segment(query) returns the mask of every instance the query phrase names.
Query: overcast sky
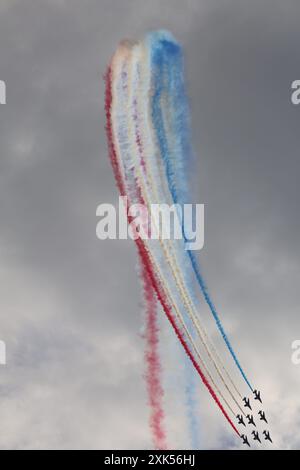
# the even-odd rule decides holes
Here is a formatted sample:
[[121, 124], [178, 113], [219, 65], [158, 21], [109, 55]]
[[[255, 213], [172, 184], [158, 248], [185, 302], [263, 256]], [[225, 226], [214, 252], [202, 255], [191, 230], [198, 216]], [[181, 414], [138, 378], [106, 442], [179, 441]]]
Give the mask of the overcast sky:
[[[7, 346], [7, 366], [0, 366], [0, 447], [5, 449], [52, 448], [151, 448], [143, 373], [143, 351], [140, 288], [136, 272], [136, 253], [132, 242], [96, 240], [96, 206], [102, 202], [116, 203], [118, 196], [108, 159], [104, 129], [104, 85], [102, 77], [107, 64], [119, 41], [124, 38], [140, 38], [150, 29], [168, 28], [183, 44], [186, 54], [188, 88], [191, 102], [194, 142], [199, 167], [198, 184], [200, 202], [205, 204], [205, 246], [201, 253], [203, 272], [223, 320], [252, 380], [263, 391], [277, 448], [300, 448], [300, 367], [291, 363], [291, 342], [300, 338], [299, 287], [300, 276], [299, 220], [299, 136], [300, 108], [291, 104], [291, 83], [299, 78], [300, 5], [298, 0], [150, 0], [0, 0], [0, 78], [7, 84], [7, 105], [0, 105], [0, 336]], [[202, 448], [238, 447], [222, 417], [208, 398], [205, 390], [200, 387], [199, 402]], [[184, 433], [175, 429], [171, 386], [169, 426], [173, 445], [188, 447]]]

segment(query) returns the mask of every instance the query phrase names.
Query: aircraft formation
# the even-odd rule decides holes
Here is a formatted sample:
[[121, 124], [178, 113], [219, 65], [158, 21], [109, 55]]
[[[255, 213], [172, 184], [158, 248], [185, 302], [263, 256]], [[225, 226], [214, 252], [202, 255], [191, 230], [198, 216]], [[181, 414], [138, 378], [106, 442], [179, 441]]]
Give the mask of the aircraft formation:
[[[109, 155], [117, 186], [122, 197], [126, 199], [129, 208], [135, 208], [144, 214], [148, 214], [153, 204], [175, 209], [174, 215], [177, 219], [182, 236], [177, 238], [160, 233], [160, 222], [154, 224], [154, 228], [131, 211], [127, 211], [127, 221], [132, 228], [141, 267], [141, 277], [145, 307], [145, 352], [146, 380], [150, 409], [150, 426], [154, 447], [158, 449], [172, 448], [168, 442], [165, 424], [164, 392], [161, 371], [162, 352], [165, 346], [165, 335], [161, 338], [159, 314], [164, 315], [170, 328], [170, 340], [176, 340], [184, 355], [179, 357], [186, 376], [179, 384], [186, 395], [185, 411], [192, 448], [197, 448], [197, 389], [193, 381], [199, 379], [233, 432], [246, 445], [271, 441], [266, 414], [261, 408], [262, 401], [259, 391], [254, 389], [232, 345], [203, 276], [199, 258], [190, 244], [188, 232], [193, 233], [193, 214], [187, 226], [180, 215], [182, 208], [194, 199], [191, 181], [193, 174], [197, 172], [194, 162], [194, 151], [191, 143], [189, 102], [185, 89], [183, 52], [181, 46], [168, 31], [149, 32], [141, 41], [122, 41], [111, 59], [105, 78], [106, 84], [105, 101], [106, 127]], [[215, 333], [221, 338], [224, 352], [215, 344], [213, 330], [207, 331], [206, 314], [210, 316]], [[252, 404], [240, 387], [247, 387], [254, 396]], [[176, 355], [172, 363], [176, 369], [179, 361]], [[233, 377], [233, 366], [238, 375]], [[159, 236], [152, 237], [153, 230]], [[261, 412], [256, 416], [256, 407]], [[263, 422], [263, 433], [259, 428]]]
[[[252, 447], [249, 441], [252, 434], [252, 440], [257, 442], [261, 444], [265, 441], [270, 441], [268, 442], [273, 443], [269, 430], [265, 429], [260, 433], [257, 429], [252, 429], [249, 435], [249, 439], [246, 433], [241, 434], [242, 443], [247, 446]], [[247, 426], [252, 426], [255, 428], [257, 427], [254, 419], [252, 407], [250, 402], [250, 398], [243, 397], [244, 407], [249, 409], [252, 413], [248, 413], [244, 418], [242, 414], [238, 414], [236, 417], [238, 421], [238, 424], [243, 426], [247, 429]], [[268, 422], [264, 411], [259, 409], [258, 414], [259, 419], [262, 423], [268, 424]], [[254, 396], [254, 400], [255, 400], [262, 404], [262, 401], [260, 391], [255, 389], [253, 392]], [[247, 419], [247, 423], [245, 423], [245, 418]]]

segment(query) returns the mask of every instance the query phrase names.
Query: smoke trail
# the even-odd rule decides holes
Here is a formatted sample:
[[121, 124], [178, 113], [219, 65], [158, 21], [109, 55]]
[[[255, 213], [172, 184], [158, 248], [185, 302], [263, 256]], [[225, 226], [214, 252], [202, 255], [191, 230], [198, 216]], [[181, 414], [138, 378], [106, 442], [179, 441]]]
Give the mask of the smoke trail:
[[[155, 130], [165, 168], [167, 179], [174, 203], [182, 204], [187, 201], [188, 192], [185, 175], [192, 152], [190, 142], [188, 105], [184, 87], [182, 51], [179, 45], [170, 33], [162, 31], [149, 34], [148, 39], [151, 50], [151, 62], [154, 70], [152, 84], [153, 88], [152, 105], [152, 116]], [[193, 251], [187, 250], [197, 280], [205, 300], [209, 307], [224, 341], [231, 355], [243, 378], [252, 391], [254, 391], [234, 351], [218, 315], [201, 274], [198, 261]], [[163, 93], [168, 101], [170, 109], [168, 115], [171, 128], [171, 137], [166, 130], [166, 120], [163, 113], [162, 100]]]
[[[156, 271], [158, 267], [153, 265], [150, 254], [142, 240], [138, 237], [135, 241], [137, 245], [144, 266], [149, 276], [152, 285], [163, 308], [166, 315], [187, 355], [191, 361], [204, 384], [226, 419], [238, 436], [240, 435], [236, 427], [233, 423], [222, 405], [210, 383], [207, 379], [195, 358], [186, 339], [178, 326], [173, 314], [172, 309], [160, 280], [157, 277]], [[121, 195], [126, 195], [126, 187], [122, 170], [122, 164], [115, 148], [115, 138], [113, 130], [112, 111], [113, 96], [112, 89], [112, 69], [109, 67], [106, 77], [106, 109], [107, 123], [106, 128], [108, 141], [108, 145], [110, 157], [117, 184], [119, 188]], [[128, 221], [131, 222], [130, 216]]]
[[192, 264], [194, 270], [199, 284], [205, 299], [213, 315], [216, 322], [218, 328], [227, 346], [229, 351], [243, 378], [252, 392], [253, 392], [253, 388], [248, 379], [238, 359], [226, 334], [213, 303], [211, 299], [202, 276], [201, 276], [199, 264], [196, 257], [194, 253], [189, 250], [188, 249], [188, 253], [190, 257]]
[[[140, 44], [134, 48], [132, 54], [135, 58], [136, 62], [133, 73], [131, 71], [131, 88], [136, 91], [136, 96], [134, 93], [131, 107], [132, 111], [137, 150], [136, 154], [140, 157], [141, 173], [145, 176], [146, 180], [149, 179], [153, 182], [152, 176], [150, 173], [147, 151], [147, 146], [150, 150], [151, 146], [150, 141], [145, 144], [141, 131], [145, 127], [142, 116], [148, 114], [139, 109], [148, 103], [148, 96], [147, 79], [145, 75], [141, 78], [143, 59], [143, 49]], [[184, 353], [182, 359], [184, 367], [184, 375], [185, 385], [184, 389], [186, 397], [185, 402], [189, 433], [192, 448], [199, 448], [199, 438], [198, 405], [196, 397], [197, 389], [196, 384], [196, 380], [193, 367]], [[191, 321], [186, 314], [185, 321], [188, 329], [192, 329]], [[144, 188], [141, 183], [139, 175], [138, 174], [137, 183], [144, 195]], [[138, 160], [133, 158], [135, 167], [139, 165]], [[150, 183], [151, 189], [155, 191], [154, 185]], [[142, 90], [146, 90], [145, 97]], [[194, 337], [193, 330], [191, 335]], [[158, 202], [158, 200], [152, 202]]]
[[155, 448], [160, 450], [167, 449], [166, 434], [164, 424], [165, 416], [163, 408], [163, 397], [164, 393], [161, 383], [161, 367], [159, 355], [159, 334], [157, 314], [157, 300], [147, 272], [141, 261], [141, 280], [144, 294], [146, 331], [145, 332], [146, 345], [145, 360], [147, 368], [146, 375], [146, 381], [148, 393], [150, 409], [150, 427], [152, 431], [153, 442]]
[[192, 449], [199, 449], [200, 445], [200, 433], [199, 420], [198, 416], [199, 414], [198, 409], [199, 405], [197, 399], [197, 386], [196, 379], [193, 366], [187, 359], [185, 362], [185, 371], [184, 369], [186, 379], [185, 382], [186, 404], [187, 412], [189, 427], [189, 435]]
[[142, 261], [151, 281], [152, 285], [155, 290], [167, 317], [171, 324], [175, 332], [175, 333], [189, 358], [207, 389], [228, 422], [237, 435], [240, 436], [239, 432], [228, 415], [210, 384], [196, 360], [189, 346], [176, 322], [172, 312], [172, 308], [169, 303], [163, 288], [160, 282], [157, 278], [156, 273], [150, 258], [149, 253], [140, 239], [137, 239], [136, 242]]
[[[137, 95], [133, 95], [133, 100], [128, 103], [121, 100], [123, 109], [132, 109], [137, 148], [132, 148], [128, 155], [134, 155], [139, 154], [140, 160], [133, 157], [125, 157], [126, 165], [130, 159], [130, 167], [134, 168], [136, 173], [135, 183], [139, 187], [144, 199], [147, 200], [149, 206], [149, 199], [156, 203], [169, 198], [158, 189], [161, 183], [159, 176], [155, 184], [152, 175], [153, 164], [149, 169], [149, 163], [151, 152], [145, 159], [144, 155], [145, 149], [150, 149], [153, 145], [149, 137], [145, 138], [145, 130], [147, 127], [142, 117], [148, 113], [138, 108], [138, 98], [141, 94], [140, 90], [144, 89], [144, 82], [148, 84], [147, 79], [144, 75], [141, 83], [136, 79], [139, 74], [134, 72], [136, 67], [131, 64], [136, 61], [140, 70], [140, 61], [141, 49], [139, 45], [132, 48], [132, 55], [134, 59], [128, 58], [130, 62], [130, 88], [134, 90], [138, 90]], [[187, 328], [192, 331], [191, 336], [195, 336], [192, 326], [194, 326], [204, 346], [206, 351], [225, 387], [242, 414], [244, 413], [226, 382], [221, 370], [223, 370], [238, 394], [241, 397], [233, 381], [221, 361], [215, 349], [209, 340], [208, 336], [195, 315], [193, 303], [191, 300], [194, 296], [192, 290], [188, 289], [183, 280], [184, 276], [188, 286], [191, 279], [191, 269], [186, 269], [184, 261], [185, 250], [183, 245], [176, 252], [172, 243], [160, 240], [160, 250], [162, 249], [164, 257], [170, 267], [181, 299], [184, 305], [183, 315]], [[148, 102], [148, 97], [143, 96], [141, 102]], [[129, 126], [127, 132], [132, 136], [134, 135]], [[221, 365], [221, 369], [212, 355], [216, 355], [217, 360]], [[179, 256], [180, 268], [177, 262], [177, 256]], [[143, 172], [140, 167], [145, 171], [145, 177], [142, 176]], [[152, 192], [150, 197], [148, 191]], [[152, 245], [152, 252], [155, 249]], [[162, 195], [158, 196], [159, 191]]]

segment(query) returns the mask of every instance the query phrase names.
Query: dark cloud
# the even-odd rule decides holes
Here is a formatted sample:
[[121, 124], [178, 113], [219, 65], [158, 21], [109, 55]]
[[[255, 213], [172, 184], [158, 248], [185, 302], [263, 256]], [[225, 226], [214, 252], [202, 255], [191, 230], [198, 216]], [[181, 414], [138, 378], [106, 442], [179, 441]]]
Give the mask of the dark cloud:
[[[0, 8], [0, 78], [7, 83], [7, 105], [0, 108], [0, 212], [1, 222], [0, 249], [2, 282], [0, 333], [7, 342], [9, 365], [0, 371], [5, 393], [1, 405], [6, 433], [0, 446], [4, 448], [150, 447], [142, 374], [142, 343], [139, 335], [141, 322], [135, 251], [131, 242], [99, 242], [95, 235], [97, 203], [117, 201], [117, 194], [107, 156], [103, 104], [104, 86], [102, 77], [109, 59], [120, 38], [142, 36], [148, 29], [169, 28], [182, 41], [187, 53], [187, 71], [193, 118], [194, 143], [199, 162], [199, 189], [201, 202], [206, 204], [206, 242], [201, 257], [208, 284], [236, 345], [251, 373], [268, 393], [269, 405], [277, 425], [278, 447], [299, 446], [290, 437], [290, 429], [299, 430], [299, 424], [291, 412], [300, 406], [298, 394], [290, 391], [299, 388], [299, 370], [290, 363], [290, 343], [299, 336], [298, 293], [299, 275], [298, 158], [300, 109], [290, 103], [290, 83], [299, 77], [298, 53], [300, 8], [297, 1], [225, 1], [194, 1], [88, 0], [84, 5], [78, 0], [2, 1]], [[208, 412], [204, 394], [202, 417], [208, 430], [202, 444], [207, 447], [234, 446], [220, 426], [220, 416], [212, 410]], [[277, 401], [286, 417], [276, 422]]]

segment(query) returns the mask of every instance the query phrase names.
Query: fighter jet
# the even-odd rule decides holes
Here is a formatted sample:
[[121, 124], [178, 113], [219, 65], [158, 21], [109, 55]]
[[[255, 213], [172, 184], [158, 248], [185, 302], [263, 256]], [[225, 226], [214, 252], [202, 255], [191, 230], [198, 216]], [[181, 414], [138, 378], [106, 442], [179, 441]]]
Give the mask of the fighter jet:
[[260, 395], [260, 391], [254, 390], [253, 392], [255, 396], [254, 397], [255, 400], [259, 400], [262, 404], [261, 396]]
[[250, 399], [245, 397], [243, 398], [244, 404], [244, 406], [247, 407], [251, 410], [252, 410], [250, 403]]
[[249, 443], [246, 435], [242, 434], [241, 437], [243, 441], [243, 444], [248, 445], [250, 448], [250, 444]]
[[268, 440], [272, 443], [273, 442], [270, 436], [270, 435], [269, 431], [264, 430], [263, 433], [265, 437], [265, 440]]
[[253, 430], [252, 433], [254, 442], [255, 441], [259, 441], [261, 444], [261, 441], [259, 437], [259, 433], [257, 431]]
[[239, 413], [236, 417], [238, 420], [238, 424], [242, 424], [243, 425], [246, 427], [246, 423], [245, 425], [242, 415], [239, 415]]
[[251, 424], [256, 427], [256, 425], [253, 418], [253, 415], [249, 415], [249, 413], [246, 417], [248, 420], [248, 424]]
[[264, 411], [260, 410], [258, 413], [260, 416], [260, 420], [262, 420], [266, 422], [267, 424], [268, 422], [265, 415]]

